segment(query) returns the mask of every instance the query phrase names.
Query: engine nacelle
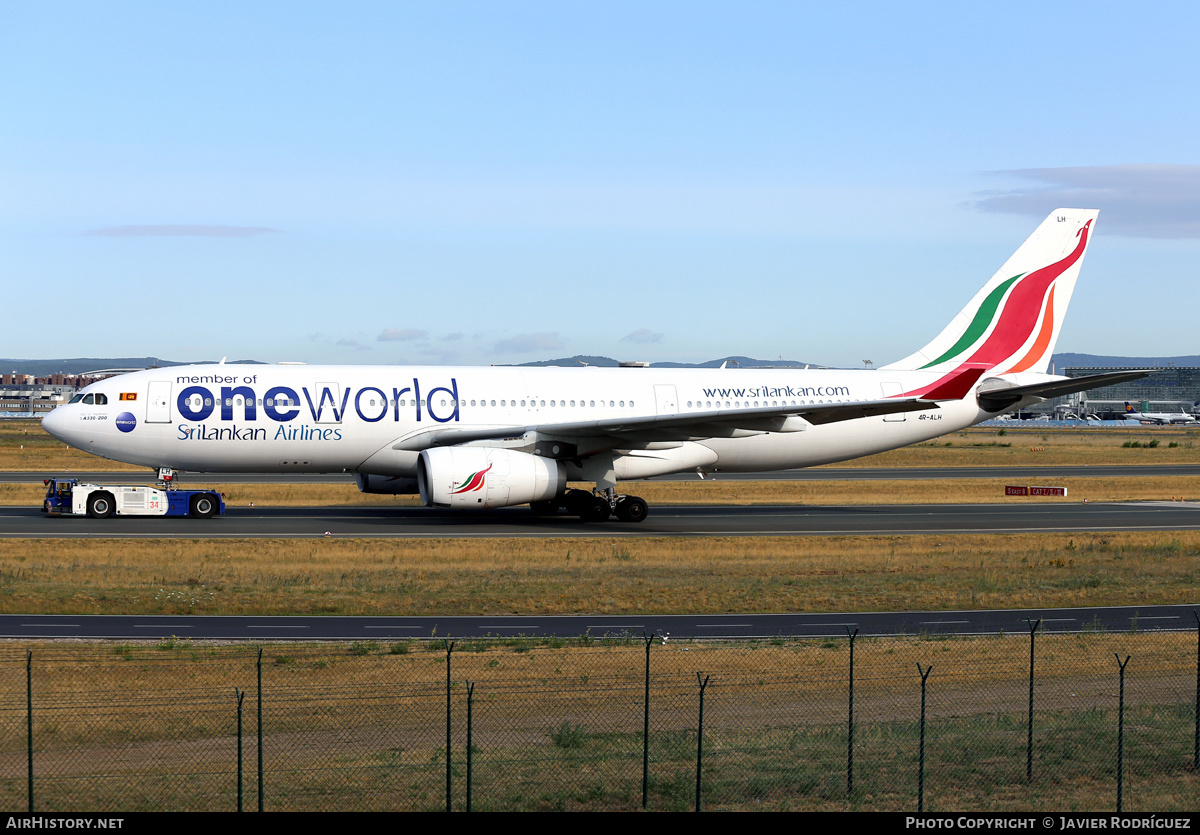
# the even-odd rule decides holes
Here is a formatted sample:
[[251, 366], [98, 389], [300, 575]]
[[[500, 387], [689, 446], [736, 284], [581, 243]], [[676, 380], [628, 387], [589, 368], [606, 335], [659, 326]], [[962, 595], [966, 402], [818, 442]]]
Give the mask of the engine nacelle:
[[511, 450], [476, 447], [442, 447], [422, 451], [418, 467], [418, 481], [421, 498], [426, 506], [458, 508], [491, 508], [551, 500], [565, 491], [566, 475], [563, 465], [555, 460]]
[[375, 494], [415, 494], [419, 492], [417, 479], [413, 477], [404, 477], [365, 473], [355, 473], [355, 480], [361, 492]]

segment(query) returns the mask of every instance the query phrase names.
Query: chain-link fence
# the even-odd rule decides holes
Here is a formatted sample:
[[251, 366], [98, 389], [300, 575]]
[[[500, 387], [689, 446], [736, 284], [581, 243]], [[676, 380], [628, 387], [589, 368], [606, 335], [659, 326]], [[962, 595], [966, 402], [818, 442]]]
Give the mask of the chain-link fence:
[[50, 644], [0, 650], [0, 805], [8, 811], [309, 810], [735, 809], [989, 811], [1056, 809], [1166, 811], [1194, 809], [1199, 792], [1200, 633], [1040, 634], [1022, 635], [980, 638], [869, 638], [710, 643], [649, 639], [559, 641], [511, 640], [247, 646], [194, 645], [175, 639], [148, 646]]

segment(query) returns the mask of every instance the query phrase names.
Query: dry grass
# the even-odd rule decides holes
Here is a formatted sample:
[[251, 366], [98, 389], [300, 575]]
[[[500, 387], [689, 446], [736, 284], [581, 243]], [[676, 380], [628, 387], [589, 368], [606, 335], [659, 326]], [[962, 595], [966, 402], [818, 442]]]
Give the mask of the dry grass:
[[92, 470], [146, 470], [99, 457], [74, 449], [51, 437], [42, 430], [40, 421], [6, 421], [0, 421], [0, 470], [35, 471], [49, 474], [69, 470], [73, 471]]
[[[1185, 464], [1200, 463], [1200, 430], [1175, 427], [1107, 427], [1090, 429], [1054, 428], [974, 428], [950, 434], [932, 441], [832, 465], [836, 467], [913, 467], [1118, 465], [1129, 464]], [[1141, 442], [1141, 448], [1124, 447], [1125, 442]], [[1148, 448], [1144, 445], [1157, 439], [1158, 447]]]
[[[951, 434], [930, 442], [833, 465], [839, 467], [926, 467], [1048, 465], [1193, 464], [1200, 463], [1200, 429], [1169, 427], [1119, 428], [1087, 429], [975, 428]], [[0, 469], [46, 472], [105, 470], [146, 471], [140, 468], [104, 459], [70, 448], [44, 434], [38, 421], [1, 421], [0, 426]], [[1124, 448], [1123, 443], [1134, 440], [1144, 443], [1157, 438], [1158, 448]]]
[[0, 540], [0, 612], [123, 614], [128, 613], [409, 615], [602, 613], [815, 612], [1193, 603], [1200, 599], [1200, 532], [1165, 533], [711, 538], [476, 540], [175, 540]]
[[[1042, 635], [1038, 641], [1035, 783], [1024, 781], [1027, 640], [1023, 635], [968, 639], [858, 639], [856, 649], [856, 797], [844, 794], [847, 640], [667, 644], [652, 647], [651, 809], [688, 809], [695, 755], [696, 669], [710, 676], [706, 717], [705, 797], [710, 808], [862, 810], [912, 809], [919, 692], [916, 664], [929, 667], [927, 804], [931, 810], [1000, 810], [1111, 806], [1115, 739], [1115, 654], [1134, 657], [1127, 694], [1126, 803], [1138, 810], [1187, 810], [1194, 801], [1197, 777], [1188, 767], [1195, 638], [1191, 634]], [[233, 688], [255, 691], [255, 650], [164, 640], [156, 646], [33, 646], [38, 810], [232, 808], [234, 787]], [[452, 660], [454, 759], [463, 764], [466, 680], [474, 683], [475, 808], [516, 809], [638, 809], [643, 645], [636, 639], [601, 642], [459, 641]], [[365, 808], [438, 809], [443, 798], [446, 658], [441, 642], [396, 644], [292, 645], [264, 647], [264, 719], [268, 807], [274, 810]], [[20, 808], [25, 766], [22, 734], [8, 734], [0, 743], [0, 804]], [[24, 647], [0, 649], [0, 708], [23, 717]], [[246, 712], [246, 764], [253, 769], [254, 709]], [[453, 795], [461, 802], [464, 781], [459, 771]]]

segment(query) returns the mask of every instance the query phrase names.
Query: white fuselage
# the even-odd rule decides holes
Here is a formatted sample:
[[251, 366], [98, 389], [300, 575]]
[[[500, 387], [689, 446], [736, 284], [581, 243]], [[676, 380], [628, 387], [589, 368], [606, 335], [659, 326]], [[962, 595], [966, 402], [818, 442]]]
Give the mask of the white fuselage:
[[[393, 448], [406, 439], [432, 429], [516, 426], [536, 428], [558, 424], [719, 410], [880, 400], [919, 388], [938, 378], [935, 372], [884, 370], [577, 368], [248, 365], [200, 365], [147, 370], [113, 377], [87, 387], [69, 404], [58, 408], [42, 422], [49, 433], [84, 451], [133, 464], [200, 472], [352, 472], [413, 477], [419, 452]], [[741, 433], [736, 437], [694, 437], [684, 442], [688, 449], [651, 467], [617, 469], [619, 478], [682, 470], [754, 471], [803, 467], [854, 458], [934, 438], [992, 417], [970, 395], [926, 410], [802, 426], [800, 431]], [[531, 450], [537, 430], [482, 444]], [[618, 459], [636, 450], [670, 448], [671, 444], [633, 444], [617, 451]]]

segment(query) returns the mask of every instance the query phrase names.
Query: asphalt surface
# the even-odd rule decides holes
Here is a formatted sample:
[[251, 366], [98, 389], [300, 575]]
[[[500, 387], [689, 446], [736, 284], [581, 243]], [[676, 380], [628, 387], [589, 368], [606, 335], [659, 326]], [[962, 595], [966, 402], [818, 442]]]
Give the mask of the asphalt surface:
[[0, 638], [15, 639], [156, 640], [173, 637], [195, 640], [274, 641], [359, 640], [390, 641], [405, 639], [510, 637], [647, 636], [670, 639], [738, 639], [779, 637], [844, 638], [857, 631], [858, 636], [1027, 634], [1038, 621], [1042, 632], [1110, 631], [1115, 632], [1196, 630], [1200, 605], [932, 612], [732, 615], [699, 615], [407, 617], [312, 617], [0, 615]]
[[[412, 508], [231, 508], [225, 517], [206, 520], [131, 517], [102, 520], [45, 517], [37, 507], [0, 507], [0, 537], [123, 538], [385, 537], [708, 536], [1009, 533], [1200, 529], [1200, 504], [1188, 503], [1031, 504], [971, 505], [708, 507], [655, 506], [644, 524], [585, 524], [572, 517], [537, 518], [523, 508], [468, 513]], [[1025, 633], [1040, 619], [1042, 631], [1196, 630], [1199, 606], [798, 615], [659, 615], [538, 617], [281, 617], [0, 615], [0, 637], [18, 639], [156, 640], [172, 636], [197, 640], [390, 640], [439, 637], [554, 636], [656, 635], [660, 638], [845, 637], [854, 629], [861, 635]], [[969, 478], [1019, 480], [1060, 477], [1180, 476], [1200, 474], [1200, 465], [1139, 465], [1108, 467], [833, 468], [716, 475], [717, 480], [847, 480]], [[351, 475], [186, 474], [184, 484], [241, 483], [353, 483]], [[74, 477], [101, 483], [152, 483], [152, 473], [73, 473]], [[0, 473], [0, 483], [40, 482], [45, 473]], [[689, 480], [696, 476], [678, 474], [660, 480]]]
[[649, 518], [639, 524], [617, 522], [585, 523], [573, 516], [536, 517], [523, 507], [483, 511], [450, 511], [417, 507], [231, 508], [225, 516], [205, 520], [186, 517], [115, 517], [97, 520], [86, 517], [48, 517], [37, 507], [0, 507], [0, 538], [145, 538], [179, 536], [197, 539], [323, 537], [427, 538], [432, 537], [577, 537], [831, 535], [869, 535], [1200, 530], [1200, 503], [1145, 502], [1137, 503], [1037, 503], [1037, 499], [1021, 504], [802, 506], [652, 506]]
[[[1070, 477], [1089, 477], [1102, 478], [1200, 475], [1200, 465], [1107, 465], [1103, 466], [1005, 466], [901, 468], [815, 468], [749, 473], [715, 473], [710, 479], [717, 481], [810, 481], [948, 479], [1012, 479]], [[180, 485], [271, 483], [354, 484], [353, 475], [348, 473], [313, 474], [245, 473], [233, 474], [211, 474], [185, 473], [180, 478]], [[40, 483], [50, 475], [63, 475], [94, 483], [135, 484], [153, 484], [155, 476], [151, 470], [136, 471], [89, 471], [54, 473], [48, 472], [0, 471], [0, 483]], [[649, 481], [698, 481], [693, 472], [656, 477]]]

